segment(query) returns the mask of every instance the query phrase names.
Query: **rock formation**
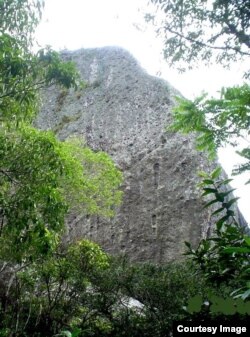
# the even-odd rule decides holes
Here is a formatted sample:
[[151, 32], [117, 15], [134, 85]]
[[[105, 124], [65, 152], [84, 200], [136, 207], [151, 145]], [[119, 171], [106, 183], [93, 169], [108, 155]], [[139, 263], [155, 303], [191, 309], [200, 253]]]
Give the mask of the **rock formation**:
[[74, 134], [84, 138], [91, 148], [108, 152], [123, 172], [125, 179], [123, 188], [124, 192], [123, 202], [112, 220], [97, 217], [69, 216], [68, 239], [87, 237], [97, 242], [108, 252], [114, 254], [126, 253], [131, 260], [160, 262], [180, 257], [184, 249], [184, 239], [196, 244], [203, 235], [209, 224], [209, 213], [202, 210], [203, 202], [200, 198], [200, 192], [197, 187], [197, 171], [207, 169], [209, 165], [204, 154], [197, 152], [194, 145], [194, 137], [165, 132], [166, 127], [171, 121], [171, 109], [174, 103], [174, 96], [179, 93], [165, 81], [148, 75], [131, 55], [121, 48], [111, 48], [89, 49], [63, 53], [64, 59], [75, 61], [84, 80], [87, 84], [86, 88], [76, 91], [61, 91], [53, 87], [46, 91], [42, 109], [37, 120], [37, 125], [42, 129], [53, 129], [61, 140]]

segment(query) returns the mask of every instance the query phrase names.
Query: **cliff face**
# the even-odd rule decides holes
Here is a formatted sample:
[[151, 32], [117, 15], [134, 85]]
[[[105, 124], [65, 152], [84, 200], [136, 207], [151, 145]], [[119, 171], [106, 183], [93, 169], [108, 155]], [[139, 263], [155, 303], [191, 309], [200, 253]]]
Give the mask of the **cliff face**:
[[202, 203], [197, 186], [197, 171], [206, 169], [208, 165], [204, 155], [195, 150], [193, 136], [183, 136], [173, 133], [166, 133], [165, 129], [171, 120], [171, 108], [174, 103], [174, 96], [178, 94], [167, 82], [148, 75], [128, 52], [118, 48], [101, 48], [62, 53], [65, 59], [75, 61], [83, 78], [88, 85], [85, 89], [75, 92], [71, 91], [67, 92], [51, 88], [44, 93], [43, 106], [37, 120], [37, 125], [42, 129], [53, 129], [61, 140], [73, 134], [84, 138], [91, 148], [108, 152], [122, 171], [125, 177], [123, 202], [115, 217], [110, 220], [100, 218], [73, 215], [69, 217], [68, 236], [70, 240], [81, 237], [87, 237], [97, 242], [108, 252], [113, 254], [125, 253], [133, 260], [163, 262], [180, 256], [184, 249], [184, 239], [196, 244], [206, 230], [209, 220], [209, 214], [202, 211]]

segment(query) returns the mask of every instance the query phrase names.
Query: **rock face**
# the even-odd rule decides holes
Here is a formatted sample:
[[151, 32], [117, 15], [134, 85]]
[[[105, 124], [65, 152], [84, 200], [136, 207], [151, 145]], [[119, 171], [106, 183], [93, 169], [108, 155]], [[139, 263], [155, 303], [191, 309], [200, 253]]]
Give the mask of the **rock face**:
[[37, 125], [42, 129], [53, 129], [61, 140], [73, 134], [84, 138], [91, 148], [108, 152], [122, 171], [125, 177], [123, 202], [114, 218], [110, 220], [97, 217], [71, 216], [69, 220], [68, 238], [72, 240], [81, 237], [87, 237], [97, 242], [108, 252], [114, 254], [126, 253], [131, 260], [162, 262], [180, 257], [184, 249], [184, 241], [186, 240], [196, 244], [207, 229], [209, 222], [209, 214], [201, 211], [203, 206], [197, 186], [197, 171], [207, 169], [209, 165], [204, 155], [195, 150], [193, 136], [184, 136], [173, 133], [166, 133], [165, 128], [171, 121], [171, 109], [174, 103], [174, 96], [179, 93], [165, 81], [148, 75], [129, 53], [119, 48], [101, 48], [62, 53], [65, 59], [75, 61], [83, 78], [87, 84], [86, 88], [80, 91], [67, 92], [52, 88], [46, 90], [42, 109], [37, 120]]

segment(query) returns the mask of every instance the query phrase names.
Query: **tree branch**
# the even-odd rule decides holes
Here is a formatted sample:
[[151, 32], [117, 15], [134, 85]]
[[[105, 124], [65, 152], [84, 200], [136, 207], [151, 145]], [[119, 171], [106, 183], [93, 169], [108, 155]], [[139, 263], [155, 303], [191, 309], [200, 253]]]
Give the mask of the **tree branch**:
[[237, 48], [228, 46], [227, 47], [223, 46], [214, 46], [201, 41], [199, 41], [183, 34], [178, 32], [174, 30], [169, 27], [165, 27], [165, 29], [171, 33], [180, 37], [188, 41], [200, 46], [216, 50], [223, 50], [228, 51], [226, 50], [231, 50], [242, 55], [250, 56], [250, 53], [242, 51]]

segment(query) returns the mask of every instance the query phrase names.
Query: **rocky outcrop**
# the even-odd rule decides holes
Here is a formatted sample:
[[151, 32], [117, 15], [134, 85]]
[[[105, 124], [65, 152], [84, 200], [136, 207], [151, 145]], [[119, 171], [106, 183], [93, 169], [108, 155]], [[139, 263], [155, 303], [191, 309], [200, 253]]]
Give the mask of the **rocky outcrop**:
[[43, 129], [52, 129], [57, 133], [59, 138], [64, 139], [73, 134], [84, 138], [91, 148], [108, 152], [122, 171], [125, 177], [123, 202], [113, 219], [73, 215], [69, 218], [68, 238], [72, 240], [81, 237], [87, 237], [97, 242], [108, 252], [114, 254], [126, 253], [132, 260], [161, 262], [180, 257], [184, 249], [184, 239], [196, 244], [203, 235], [209, 224], [209, 214], [202, 210], [203, 203], [197, 188], [197, 171], [207, 169], [208, 163], [204, 155], [195, 150], [193, 135], [185, 136], [164, 131], [171, 121], [171, 109], [174, 103], [174, 96], [179, 93], [165, 81], [148, 75], [129, 53], [119, 48], [101, 48], [62, 53], [65, 59], [75, 61], [83, 78], [87, 84], [86, 88], [76, 91], [61, 91], [55, 88], [48, 89], [44, 95], [43, 106], [37, 120], [37, 125]]

